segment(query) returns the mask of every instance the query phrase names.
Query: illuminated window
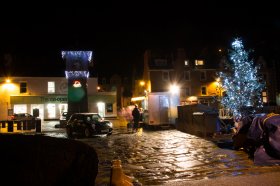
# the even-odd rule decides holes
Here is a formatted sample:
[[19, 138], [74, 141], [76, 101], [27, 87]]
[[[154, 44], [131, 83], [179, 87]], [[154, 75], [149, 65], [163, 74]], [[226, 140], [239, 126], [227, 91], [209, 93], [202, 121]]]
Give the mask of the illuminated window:
[[184, 79], [186, 80], [190, 80], [190, 72], [189, 71], [185, 71], [184, 74]]
[[262, 99], [263, 103], [267, 103], [267, 92], [263, 91], [265, 92], [262, 92]]
[[201, 71], [200, 74], [200, 80], [206, 80], [206, 72], [205, 71]]
[[20, 93], [27, 93], [27, 83], [25, 82], [20, 82]]
[[201, 87], [201, 95], [207, 95], [206, 91], [206, 87]]
[[165, 81], [169, 80], [169, 72], [167, 71], [163, 71], [162, 76], [163, 80]]
[[55, 82], [48, 82], [48, 93], [55, 93]]
[[204, 61], [202, 60], [195, 60], [195, 65], [197, 66], [204, 65]]
[[188, 66], [189, 65], [189, 61], [187, 60], [184, 61], [185, 66]]

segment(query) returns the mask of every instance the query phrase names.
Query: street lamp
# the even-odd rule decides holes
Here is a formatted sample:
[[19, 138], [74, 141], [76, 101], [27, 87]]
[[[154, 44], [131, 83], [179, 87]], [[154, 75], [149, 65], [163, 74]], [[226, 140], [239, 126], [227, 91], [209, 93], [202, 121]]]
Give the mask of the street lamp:
[[175, 84], [171, 84], [173, 85], [170, 85], [169, 90], [172, 94], [178, 94], [179, 92], [179, 86]]
[[5, 85], [4, 83], [2, 87], [4, 90], [10, 91], [8, 92], [10, 93], [15, 90], [16, 87], [13, 83], [12, 84], [10, 79], [6, 79], [5, 81]]
[[144, 81], [140, 81], [140, 83], [139, 83], [142, 88], [145, 84], [145, 82]]

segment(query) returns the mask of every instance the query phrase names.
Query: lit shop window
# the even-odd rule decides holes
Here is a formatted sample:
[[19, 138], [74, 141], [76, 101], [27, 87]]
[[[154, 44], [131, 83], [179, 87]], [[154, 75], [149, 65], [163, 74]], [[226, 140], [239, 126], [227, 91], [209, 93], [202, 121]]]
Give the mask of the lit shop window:
[[48, 119], [55, 118], [56, 114], [56, 111], [55, 104], [47, 104], [47, 117]]
[[48, 82], [48, 93], [55, 93], [55, 82]]

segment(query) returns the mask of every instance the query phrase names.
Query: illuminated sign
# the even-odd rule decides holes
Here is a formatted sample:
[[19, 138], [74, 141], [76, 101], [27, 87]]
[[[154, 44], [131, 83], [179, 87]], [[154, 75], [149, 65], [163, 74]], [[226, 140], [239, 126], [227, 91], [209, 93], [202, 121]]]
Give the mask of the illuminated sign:
[[75, 80], [73, 84], [73, 87], [78, 88], [78, 87], [82, 87], [81, 82], [77, 80]]

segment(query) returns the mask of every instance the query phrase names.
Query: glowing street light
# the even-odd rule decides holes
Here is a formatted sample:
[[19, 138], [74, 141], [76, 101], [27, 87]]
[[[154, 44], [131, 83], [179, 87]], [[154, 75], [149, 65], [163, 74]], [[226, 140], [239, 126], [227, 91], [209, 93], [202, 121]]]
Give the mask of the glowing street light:
[[146, 84], [145, 83], [144, 81], [140, 81], [139, 85], [140, 83], [140, 87], [141, 85], [142, 87]]
[[179, 92], [179, 86], [175, 84], [171, 85], [170, 86], [169, 91], [173, 94], [178, 94]]
[[10, 79], [6, 79], [5, 82], [5, 84], [3, 84], [2, 89], [5, 90], [9, 91], [10, 92], [14, 91], [16, 87], [13, 83], [12, 84]]

